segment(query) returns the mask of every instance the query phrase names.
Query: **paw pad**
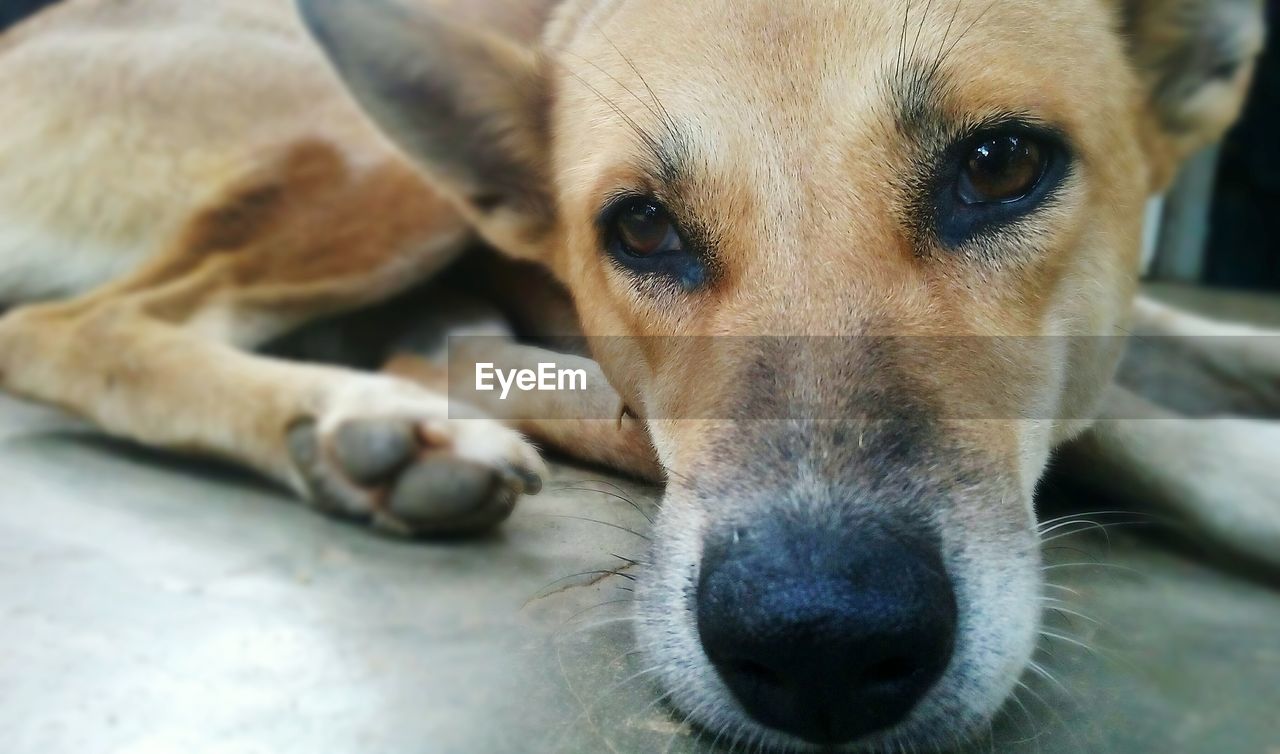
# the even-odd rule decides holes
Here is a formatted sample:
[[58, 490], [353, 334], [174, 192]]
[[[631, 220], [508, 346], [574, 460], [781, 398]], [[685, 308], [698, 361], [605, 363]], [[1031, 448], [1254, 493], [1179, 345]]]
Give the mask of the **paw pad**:
[[[510, 516], [521, 494], [535, 494], [541, 489], [541, 477], [524, 459], [534, 457], [529, 447], [520, 445], [522, 458], [505, 458], [497, 451], [493, 461], [483, 462], [460, 456], [449, 440], [449, 422], [434, 422], [428, 432], [418, 420], [399, 418], [358, 418], [344, 421], [326, 435], [314, 419], [297, 422], [288, 430], [288, 448], [305, 482], [311, 501], [322, 510], [370, 521], [379, 530], [400, 536], [457, 536], [488, 531]], [[494, 424], [494, 442], [509, 440], [511, 434]]]

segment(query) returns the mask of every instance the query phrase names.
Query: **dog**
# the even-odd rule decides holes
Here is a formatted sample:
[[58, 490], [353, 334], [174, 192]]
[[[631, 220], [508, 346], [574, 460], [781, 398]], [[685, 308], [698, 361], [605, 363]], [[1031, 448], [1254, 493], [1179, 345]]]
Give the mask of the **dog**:
[[[545, 473], [535, 444], [667, 484], [648, 564], [638, 583], [637, 633], [673, 706], [699, 726], [773, 749], [888, 749], [949, 744], [986, 724], [1024, 673], [1039, 632], [1042, 576], [1033, 494], [1055, 450], [1083, 481], [1138, 490], [1230, 553], [1280, 567], [1280, 520], [1273, 417], [1280, 360], [1267, 338], [1213, 338], [1195, 352], [1251, 387], [1233, 419], [1180, 420], [1114, 382], [1126, 334], [1264, 334], [1135, 301], [1145, 206], [1192, 152], [1220, 137], [1239, 113], [1262, 38], [1259, 3], [1215, 0], [469, 0], [68, 0], [30, 3], [0, 38], [0, 296], [0, 382], [7, 391], [79, 414], [109, 433], [159, 448], [226, 458], [278, 481], [318, 508], [404, 535], [460, 535], [494, 527]], [[526, 333], [585, 336], [590, 359], [503, 337], [471, 339], [447, 352], [389, 352], [384, 374], [268, 357], [254, 351], [304, 324], [387, 301], [435, 278], [464, 256], [484, 260], [477, 278]], [[450, 401], [452, 378], [482, 363], [535, 364], [550, 358], [585, 375], [584, 395], [470, 392], [466, 418]], [[446, 292], [431, 292], [416, 304], [455, 313]]]

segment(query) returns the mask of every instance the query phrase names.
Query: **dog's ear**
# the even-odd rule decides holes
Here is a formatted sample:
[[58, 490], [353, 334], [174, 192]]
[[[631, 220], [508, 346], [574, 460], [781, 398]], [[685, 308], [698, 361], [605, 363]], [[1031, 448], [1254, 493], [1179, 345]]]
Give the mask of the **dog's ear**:
[[523, 257], [538, 257], [538, 247], [554, 219], [547, 165], [548, 139], [547, 127], [548, 83], [538, 54], [504, 37], [458, 22], [420, 2], [412, 9], [393, 0], [297, 0], [304, 21], [331, 60], [341, 79], [375, 123], [457, 203], [486, 240], [504, 252]]
[[1154, 190], [1164, 189], [1183, 160], [1197, 150], [1220, 139], [1240, 114], [1264, 40], [1263, 0], [1114, 0], [1119, 6], [1122, 28], [1131, 56], [1145, 90], [1147, 101], [1147, 140], [1152, 159]]

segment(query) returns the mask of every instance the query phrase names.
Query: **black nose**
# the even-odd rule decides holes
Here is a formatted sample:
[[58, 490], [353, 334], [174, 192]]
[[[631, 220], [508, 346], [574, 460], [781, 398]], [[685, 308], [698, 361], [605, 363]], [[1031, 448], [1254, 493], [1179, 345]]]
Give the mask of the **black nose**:
[[760, 526], [726, 530], [708, 539], [704, 551], [697, 603], [698, 626], [703, 647], [729, 690], [759, 723], [820, 745], [844, 744], [889, 727], [903, 720], [942, 675], [951, 658], [956, 628], [956, 603], [938, 548], [869, 527], [850, 532], [772, 521]]

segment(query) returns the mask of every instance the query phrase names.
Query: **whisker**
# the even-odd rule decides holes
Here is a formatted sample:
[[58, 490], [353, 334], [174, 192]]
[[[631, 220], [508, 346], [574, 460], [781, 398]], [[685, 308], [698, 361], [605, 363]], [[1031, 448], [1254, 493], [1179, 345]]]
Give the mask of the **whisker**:
[[[605, 577], [620, 576], [634, 581], [636, 578], [619, 570], [605, 570], [592, 570], [573, 574], [557, 579], [542, 587], [534, 597], [530, 598], [530, 602], [543, 598], [549, 594], [555, 592], [552, 588], [561, 584], [577, 578], [588, 576], [601, 576]], [[542, 594], [548, 590], [553, 590], [547, 594]]]
[[1041, 751], [1040, 741], [1046, 731], [1044, 727], [1037, 729], [1036, 718], [1018, 694], [1023, 691], [1030, 693], [1030, 688], [1020, 679], [1017, 683], [1018, 687], [1010, 698], [1017, 704], [1025, 717], [1032, 733], [1029, 737], [1011, 742], [1014, 746], [1035, 743], [1037, 751]]
[[591, 703], [587, 704], [575, 693], [575, 697], [583, 708], [581, 712], [572, 720], [567, 723], [562, 737], [584, 720], [588, 721], [593, 727], [598, 729], [592, 716], [605, 703], [613, 700], [626, 685], [640, 678], [661, 671], [661, 666], [652, 666], [612, 685]]
[[668, 699], [666, 693], [662, 693], [655, 696], [653, 700], [634, 715], [634, 717], [641, 718], [653, 711], [659, 705]]
[[1067, 723], [1065, 719], [1057, 712], [1056, 708], [1049, 704], [1042, 696], [1029, 686], [1020, 680], [1017, 684], [1033, 697], [1055, 718], [1058, 723], [1067, 733], [1082, 752], [1087, 752], [1082, 742], [1071, 727]]
[[956, 0], [952, 13], [949, 18], [947, 26], [946, 26], [935, 57], [935, 63], [932, 72], [935, 74], [943, 59], [943, 52], [952, 32], [960, 10], [964, 0]]
[[907, 61], [906, 46], [906, 38], [911, 12], [911, 0], [907, 0], [903, 20], [900, 38], [900, 44], [898, 54], [899, 71], [905, 69]]
[[590, 492], [614, 498], [627, 504], [643, 517], [651, 526], [655, 522], [649, 514], [645, 512], [637, 502], [617, 493], [604, 490], [598, 490], [586, 487], [576, 486], [563, 486], [561, 487], [553, 487], [552, 490], [557, 491], [570, 492], [568, 491]]
[[[1170, 533], [1186, 532], [1188, 528], [1185, 523], [1171, 518], [1138, 512], [1127, 512], [1119, 511], [1108, 514], [1112, 516], [1131, 516], [1127, 519], [1096, 521], [1090, 517], [1100, 514], [1085, 514], [1081, 516], [1064, 516], [1051, 525], [1043, 523], [1038, 531], [1042, 544], [1089, 531], [1096, 531], [1102, 534], [1109, 550], [1113, 544], [1110, 534], [1113, 529], [1147, 527]], [[1055, 531], [1059, 533], [1047, 537]]]
[[667, 475], [674, 476], [685, 482], [688, 486], [692, 487], [697, 486], [693, 478], [676, 470], [676, 469], [668, 467], [664, 467], [664, 471]]
[[[618, 604], [632, 604], [636, 601], [633, 597], [626, 599], [620, 599], [603, 602], [584, 609], [571, 616], [560, 625], [559, 629], [562, 629], [569, 625], [575, 620], [589, 612], [606, 607]], [[631, 618], [626, 619], [631, 620]]]
[[1050, 606], [1045, 609], [1065, 616], [1070, 616], [1078, 618], [1092, 624], [1097, 627], [1110, 629], [1111, 627], [1100, 620], [1074, 610], [1068, 608], [1056, 606]]
[[1044, 679], [1062, 691], [1065, 696], [1075, 704], [1075, 697], [1065, 685], [1050, 672], [1038, 663], [1033, 660], [1028, 662], [1028, 668], [1036, 675]]
[[1138, 577], [1145, 577], [1145, 574], [1138, 570], [1130, 567], [1112, 563], [1098, 562], [1075, 562], [1067, 563], [1053, 564], [1041, 567], [1041, 572], [1047, 572], [1072, 568], [1097, 568], [1115, 571]]
[[[633, 616], [625, 616], [603, 620], [580, 626], [566, 633], [558, 634], [557, 639], [564, 639], [571, 638], [595, 631], [608, 626], [616, 625], [622, 623], [631, 623], [635, 620]], [[560, 627], [563, 629], [567, 622]]]
[[651, 542], [651, 538], [624, 526], [591, 518], [562, 514], [555, 514], [536, 512], [529, 515], [543, 516], [543, 517], [573, 520], [592, 523], [626, 532], [643, 540]]
[[571, 483], [574, 484], [582, 485], [589, 484], [594, 484], [608, 487], [620, 494], [626, 495], [629, 492], [617, 484], [604, 479], [590, 478]]
[[643, 650], [633, 648], [616, 656], [606, 664], [608, 666], [612, 666], [625, 658], [637, 655], [642, 654]]
[[1044, 637], [1064, 642], [1075, 646], [1096, 655], [1097, 651], [1093, 647], [1078, 639], [1055, 632], [1041, 629], [1039, 633]]
[[1054, 525], [1071, 520], [1077, 520], [1082, 521], [1105, 516], [1132, 516], [1151, 519], [1158, 519], [1153, 515], [1136, 511], [1116, 510], [1106, 510], [1093, 512], [1068, 514], [1038, 523], [1038, 532], [1043, 535], [1053, 530], [1049, 528]]
[[624, 53], [600, 26], [596, 24], [597, 29], [618, 55], [629, 67], [637, 77], [648, 93], [654, 104], [661, 112], [660, 120], [664, 123], [669, 136], [673, 141], [679, 138], [675, 120], [669, 111], [631, 58]]
[[926, 75], [926, 79], [931, 80], [935, 79], [947, 57], [945, 50], [963, 1], [964, 0], [957, 0], [952, 12], [935, 56], [934, 61]]
[[1125, 527], [1140, 527], [1151, 526], [1154, 522], [1144, 521], [1124, 521], [1105, 524], [1095, 524], [1091, 526], [1081, 526], [1080, 528], [1072, 529], [1041, 539], [1042, 545], [1090, 531], [1096, 531], [1102, 534], [1109, 552], [1113, 545], [1110, 535], [1110, 530]]
[[1073, 603], [1067, 601], [1059, 598], [1042, 595], [1040, 598], [1041, 603], [1049, 609], [1068, 614], [1088, 621], [1097, 625], [1103, 625], [1103, 622], [1096, 618], [1072, 609]]
[[640, 561], [622, 556], [615, 553], [610, 553], [611, 557], [615, 558], [622, 561], [632, 567], [641, 567], [648, 564]]
[[917, 26], [915, 37], [912, 44], [911, 53], [909, 57], [914, 58], [916, 54], [923, 29], [930, 15], [934, 0], [928, 0]]
[[696, 730], [696, 726], [691, 721], [702, 714], [704, 709], [710, 704], [710, 700], [705, 700], [688, 712], [677, 710], [676, 713], [679, 718], [679, 722], [668, 743], [664, 750], [664, 754], [669, 754], [674, 746], [675, 742], [684, 731], [683, 729], [687, 729], [692, 728], [695, 738], [700, 740], [701, 734]]
[[1084, 599], [1082, 593], [1072, 588], [1063, 585], [1045, 582], [1043, 587], [1055, 589], [1068, 593], [1078, 598]]
[[648, 110], [652, 116], [660, 121], [663, 120], [662, 116], [657, 112], [651, 104], [642, 98], [623, 82], [593, 61], [575, 53], [569, 52], [574, 57], [590, 66], [603, 75], [612, 81]]
[[987, 13], [999, 3], [999, 0], [992, 0], [965, 29], [947, 49], [940, 60], [945, 61], [957, 49], [960, 43], [977, 25], [986, 15]]
[[1041, 548], [1046, 552], [1071, 552], [1083, 556], [1086, 560], [1081, 562], [1087, 562], [1093, 564], [1101, 564], [1101, 561], [1091, 553], [1081, 548], [1068, 545], [1053, 545], [1055, 546]]
[[729, 728], [729, 724], [727, 720], [717, 726], [717, 731], [709, 750], [716, 751], [719, 747], [720, 741]]
[[[708, 707], [708, 701], [703, 701], [691, 710], [678, 713], [680, 718], [679, 723], [679, 727], [683, 727], [688, 729], [692, 733], [695, 740], [701, 740], [701, 734], [696, 725], [691, 721], [702, 715], [704, 710]], [[673, 734], [666, 749], [664, 750], [664, 754], [670, 754], [676, 740], [683, 731], [678, 729]]]
[[555, 61], [560, 65], [581, 84], [591, 92], [629, 126], [632, 130], [645, 144], [656, 157], [661, 158], [663, 151], [659, 142], [641, 126], [613, 100], [606, 96], [597, 88], [563, 62]]
[[[1086, 531], [1098, 531], [1105, 537], [1108, 552], [1112, 545], [1109, 530], [1110, 526], [1093, 521], [1076, 519], [1056, 525], [1040, 533], [1040, 540], [1042, 545], [1068, 537], [1080, 534]], [[1067, 529], [1060, 533], [1049, 536], [1044, 536], [1060, 529]]]

